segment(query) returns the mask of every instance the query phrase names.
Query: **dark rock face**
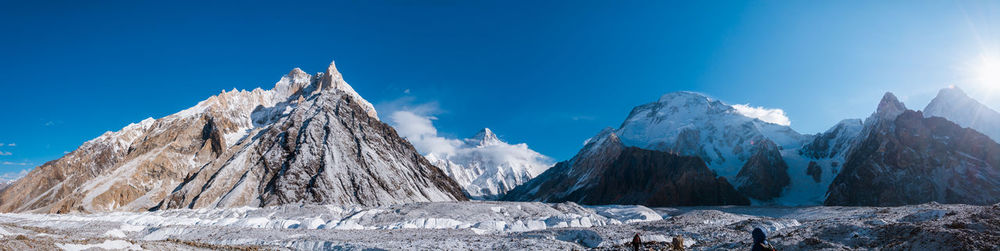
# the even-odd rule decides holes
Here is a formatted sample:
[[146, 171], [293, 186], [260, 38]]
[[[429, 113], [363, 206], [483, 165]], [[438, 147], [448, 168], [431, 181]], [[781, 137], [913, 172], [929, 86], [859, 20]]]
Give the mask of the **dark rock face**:
[[562, 202], [570, 201], [585, 204], [597, 205], [606, 204], [638, 204], [650, 206], [744, 205], [749, 205], [749, 200], [739, 194], [725, 178], [717, 177], [700, 158], [683, 156], [670, 153], [623, 146], [613, 132], [606, 130], [571, 160], [559, 163], [534, 179], [514, 189], [505, 196], [503, 200], [526, 201]]
[[821, 181], [822, 177], [822, 170], [818, 163], [814, 161], [810, 161], [806, 170], [806, 174], [812, 177], [814, 181], [818, 183]]
[[849, 154], [841, 172], [830, 186], [825, 205], [862, 206], [892, 206], [924, 203], [933, 201], [941, 203], [990, 204], [1000, 202], [1000, 146], [988, 137], [974, 130], [961, 127], [950, 121], [937, 117], [926, 118], [919, 112], [907, 110], [891, 120], [877, 121], [866, 128], [859, 143]]
[[577, 194], [583, 195], [578, 201], [584, 204], [639, 204], [651, 206], [739, 205], [745, 205], [750, 202], [741, 196], [725, 178], [717, 177], [704, 163], [700, 158], [683, 156], [662, 152], [629, 147], [619, 157], [597, 180], [597, 184], [586, 191]]
[[790, 184], [790, 178], [787, 173], [788, 166], [780, 155], [780, 151], [776, 144], [768, 140], [761, 140], [755, 142], [751, 157], [747, 161], [737, 175], [737, 179], [741, 181], [738, 189], [740, 193], [748, 197], [761, 200], [768, 200], [779, 196], [784, 188]]

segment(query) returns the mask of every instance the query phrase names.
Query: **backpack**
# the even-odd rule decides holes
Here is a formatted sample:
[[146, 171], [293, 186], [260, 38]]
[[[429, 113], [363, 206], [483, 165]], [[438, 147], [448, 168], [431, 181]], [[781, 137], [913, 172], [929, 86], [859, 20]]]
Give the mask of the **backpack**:
[[759, 244], [755, 244], [754, 248], [752, 250], [757, 251], [755, 250], [770, 251], [776, 251], [778, 250], [771, 245], [767, 243], [757, 243]]

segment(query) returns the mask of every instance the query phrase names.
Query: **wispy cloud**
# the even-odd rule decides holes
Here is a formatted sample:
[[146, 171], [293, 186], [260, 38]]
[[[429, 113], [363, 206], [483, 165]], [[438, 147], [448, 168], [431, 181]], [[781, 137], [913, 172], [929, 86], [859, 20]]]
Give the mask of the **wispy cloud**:
[[4, 162], [0, 162], [0, 164], [5, 165], [26, 166], [34, 165], [32, 163], [28, 162], [20, 162], [2, 161]]
[[762, 121], [786, 126], [790, 126], [790, 120], [782, 109], [772, 109], [761, 107], [755, 107], [748, 105], [738, 104], [732, 106], [741, 114], [748, 117], [760, 119]]
[[389, 122], [397, 131], [399, 135], [407, 139], [421, 154], [438, 153], [454, 153], [455, 149], [463, 143], [461, 140], [454, 139], [450, 139], [438, 136], [438, 131], [431, 121], [438, 119], [434, 116], [443, 112], [437, 102], [416, 103], [416, 98], [411, 96], [405, 96], [398, 99], [378, 104], [377, 109], [382, 116], [388, 116], [382, 120]]
[[0, 151], [0, 156], [8, 156], [13, 155], [11, 154], [13, 153], [9, 152]]

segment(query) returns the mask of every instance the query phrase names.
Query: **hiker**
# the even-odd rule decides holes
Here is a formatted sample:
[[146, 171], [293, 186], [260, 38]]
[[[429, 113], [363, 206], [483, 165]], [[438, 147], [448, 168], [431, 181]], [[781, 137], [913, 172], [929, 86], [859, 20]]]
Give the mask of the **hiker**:
[[684, 240], [682, 236], [674, 236], [671, 245], [671, 251], [684, 251]]
[[756, 228], [752, 231], [753, 245], [750, 251], [777, 251], [766, 239], [766, 235], [764, 231], [760, 228]]
[[640, 237], [638, 233], [636, 233], [632, 241], [632, 247], [633, 251], [637, 251], [641, 250], [642, 244], [641, 246], [641, 241]]

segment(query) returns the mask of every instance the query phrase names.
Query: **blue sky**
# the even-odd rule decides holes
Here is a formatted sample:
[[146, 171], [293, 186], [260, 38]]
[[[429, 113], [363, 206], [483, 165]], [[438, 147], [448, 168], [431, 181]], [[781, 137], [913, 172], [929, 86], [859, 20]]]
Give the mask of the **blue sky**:
[[559, 161], [573, 156], [585, 139], [607, 126], [617, 127], [633, 106], [654, 101], [663, 93], [684, 90], [703, 92], [728, 103], [784, 109], [793, 128], [803, 133], [822, 132], [843, 118], [863, 118], [873, 111], [883, 92], [893, 91], [912, 109], [922, 109], [940, 88], [956, 84], [994, 109], [1000, 107], [1000, 93], [991, 91], [998, 83], [982, 83], [977, 72], [982, 57], [997, 58], [1000, 35], [1000, 4], [995, 2], [917, 1], [782, 1], [686, 3], [663, 1], [564, 2], [439, 1], [350, 1], [250, 4], [239, 2], [158, 3], [134, 1], [38, 3], [34, 1], [5, 1], [0, 4], [0, 85], [0, 173], [21, 171], [57, 158], [90, 139], [148, 117], [159, 118], [187, 108], [223, 89], [269, 88], [288, 70], [298, 66], [311, 73], [321, 71], [334, 59], [347, 80], [363, 97], [381, 107], [404, 102], [414, 106], [433, 105], [436, 130], [451, 137], [467, 137], [488, 126], [509, 142], [522, 143]]

